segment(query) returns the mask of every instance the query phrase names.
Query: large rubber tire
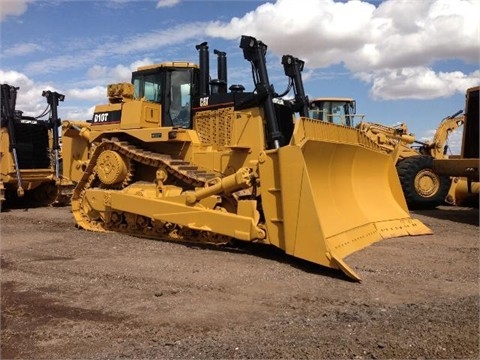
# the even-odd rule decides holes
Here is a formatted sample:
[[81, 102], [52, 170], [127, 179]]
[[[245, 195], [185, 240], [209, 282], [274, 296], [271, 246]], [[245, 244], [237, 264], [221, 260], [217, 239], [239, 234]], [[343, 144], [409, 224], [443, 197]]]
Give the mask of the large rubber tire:
[[451, 184], [451, 179], [447, 176], [440, 176], [433, 171], [433, 158], [429, 156], [420, 155], [406, 158], [398, 162], [396, 166], [398, 174], [407, 204], [410, 209], [432, 209], [440, 205], [445, 203], [445, 198], [449, 191]]

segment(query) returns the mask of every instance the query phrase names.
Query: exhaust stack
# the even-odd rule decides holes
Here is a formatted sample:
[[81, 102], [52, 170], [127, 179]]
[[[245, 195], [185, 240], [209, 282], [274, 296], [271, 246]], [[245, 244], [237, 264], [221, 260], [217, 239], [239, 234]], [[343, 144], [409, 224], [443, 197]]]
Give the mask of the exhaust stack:
[[209, 88], [209, 77], [210, 79], [209, 70], [209, 58], [208, 43], [204, 42], [196, 46], [196, 49], [199, 50], [199, 63], [200, 69], [199, 92], [199, 97], [206, 97], [210, 95]]
[[[215, 49], [213, 53], [217, 55], [217, 79], [214, 84], [212, 82], [212, 85], [216, 85], [216, 89], [217, 93], [227, 93], [227, 67], [226, 52], [223, 52]], [[213, 87], [212, 89], [212, 94], [213, 92]]]

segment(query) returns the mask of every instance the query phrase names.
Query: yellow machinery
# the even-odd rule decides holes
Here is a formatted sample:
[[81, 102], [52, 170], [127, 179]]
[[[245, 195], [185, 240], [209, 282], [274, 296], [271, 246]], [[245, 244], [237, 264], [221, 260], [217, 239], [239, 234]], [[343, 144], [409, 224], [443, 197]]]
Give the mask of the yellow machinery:
[[468, 205], [479, 206], [479, 194], [480, 190], [479, 173], [480, 158], [479, 153], [479, 98], [480, 86], [467, 89], [466, 94], [465, 114], [463, 118], [464, 123], [461, 153], [459, 157], [445, 158], [435, 158], [433, 165], [434, 171], [445, 176], [453, 176], [452, 186], [447, 200], [452, 204], [457, 205]]
[[[242, 85], [232, 85], [227, 92], [226, 55], [218, 50], [218, 79], [210, 81], [208, 44], [197, 45], [200, 60], [199, 66], [186, 62], [173, 62], [141, 67], [132, 74], [132, 82], [108, 85], [109, 104], [96, 106], [91, 123], [85, 126], [64, 125], [63, 158], [73, 170], [65, 169], [77, 184], [72, 197], [72, 211], [78, 227], [94, 231], [116, 231], [144, 237], [224, 244], [232, 239], [269, 244], [283, 249], [287, 254], [332, 268], [340, 269], [353, 279], [360, 279], [343, 259], [350, 254], [380, 240], [392, 237], [432, 233], [422, 222], [410, 218], [391, 156], [359, 130], [302, 117], [295, 121], [295, 110], [273, 99], [276, 95], [269, 82], [266, 66], [266, 45], [252, 37], [242, 36], [240, 46], [246, 59], [252, 64], [255, 92], [245, 92]], [[287, 73], [299, 86], [298, 59], [286, 55], [284, 65]]]
[[386, 126], [381, 124], [364, 121], [364, 115], [356, 114], [356, 104], [354, 99], [348, 98], [316, 98], [310, 102], [310, 111], [311, 117], [324, 121], [355, 127], [363, 132], [370, 138], [393, 156], [404, 194], [409, 208], [418, 209], [434, 208], [439, 205], [452, 201], [449, 193], [452, 181], [450, 177], [434, 171], [433, 166], [434, 159], [448, 159], [446, 145], [449, 134], [464, 124], [464, 116], [460, 115], [461, 111], [442, 120], [432, 140], [427, 142], [418, 141], [413, 134], [409, 133], [406, 124], [402, 123], [394, 127]]
[[[68, 186], [61, 180], [61, 158], [58, 127], [61, 122], [57, 115], [58, 102], [63, 101], [64, 96], [56, 92], [44, 91], [42, 95], [47, 99], [48, 106], [46, 111], [38, 117], [24, 116], [21, 111], [16, 110], [16, 100], [18, 88], [7, 84], [1, 84], [1, 117], [0, 140], [0, 204], [10, 206], [42, 206], [51, 204], [56, 201], [59, 203], [68, 202], [69, 194], [63, 194], [64, 189], [60, 184]], [[51, 115], [49, 121], [39, 120], [39, 118], [47, 114], [49, 111]]]

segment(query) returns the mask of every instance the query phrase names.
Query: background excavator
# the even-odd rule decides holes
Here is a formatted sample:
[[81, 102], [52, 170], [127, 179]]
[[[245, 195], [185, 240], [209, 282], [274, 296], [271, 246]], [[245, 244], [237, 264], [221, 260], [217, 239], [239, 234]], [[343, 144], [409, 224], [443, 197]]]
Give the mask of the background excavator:
[[[59, 134], [60, 119], [58, 117], [57, 109], [59, 102], [64, 100], [64, 95], [47, 90], [42, 92], [42, 96], [46, 98], [48, 105], [44, 113], [37, 117], [25, 116], [22, 111], [16, 109], [17, 87], [7, 84], [1, 84], [1, 116], [0, 139], [0, 197], [1, 209], [5, 206], [44, 206], [56, 203], [60, 205], [68, 203], [73, 187], [70, 182], [62, 182], [61, 153]], [[50, 117], [47, 121], [39, 119], [50, 113]]]
[[143, 237], [223, 244], [233, 239], [275, 245], [292, 256], [325, 266], [341, 270], [353, 279], [359, 280], [358, 275], [343, 261], [346, 256], [377, 241], [391, 237], [432, 233], [422, 222], [410, 217], [391, 155], [359, 130], [308, 118], [308, 100], [304, 95], [301, 73], [304, 62], [287, 54], [281, 60], [296, 92], [294, 101], [282, 103], [269, 81], [266, 63], [266, 44], [252, 37], [242, 35], [240, 44], [244, 57], [252, 66], [254, 92], [246, 92], [243, 85], [227, 85], [226, 54], [216, 50], [218, 79], [210, 81], [208, 43], [198, 44], [199, 65], [186, 62], [171, 62], [141, 67], [133, 73], [131, 83], [110, 84], [107, 88], [108, 104], [96, 106], [91, 122], [84, 125], [65, 122], [63, 128], [64, 171], [77, 184], [72, 197], [72, 212], [78, 227], [93, 231], [115, 231]]
[[397, 171], [407, 203], [410, 209], [429, 209], [446, 203], [455, 204], [455, 198], [451, 177], [434, 170], [434, 159], [447, 159], [448, 148], [447, 144], [448, 136], [455, 130], [463, 125], [465, 117], [461, 114], [463, 110], [443, 119], [437, 128], [432, 141], [418, 141], [414, 135], [408, 132], [407, 124], [403, 123], [393, 127], [365, 121], [365, 115], [356, 114], [356, 103], [354, 99], [348, 98], [316, 98], [310, 102], [310, 114], [313, 118], [342, 125], [355, 127], [362, 131], [376, 143], [394, 156]]

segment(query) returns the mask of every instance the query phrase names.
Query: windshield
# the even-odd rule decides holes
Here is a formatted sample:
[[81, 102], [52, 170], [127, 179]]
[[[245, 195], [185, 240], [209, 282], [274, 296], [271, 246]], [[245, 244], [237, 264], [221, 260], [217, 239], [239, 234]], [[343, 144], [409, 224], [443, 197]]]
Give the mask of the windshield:
[[315, 101], [312, 105], [309, 111], [309, 117], [319, 120], [337, 124], [339, 125], [354, 126], [353, 122], [355, 114], [354, 107], [353, 103], [348, 101]]

